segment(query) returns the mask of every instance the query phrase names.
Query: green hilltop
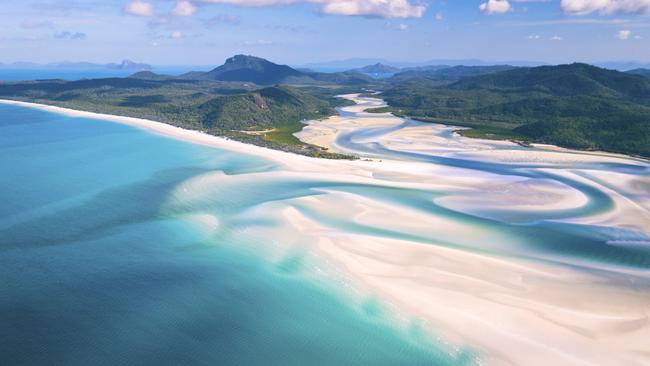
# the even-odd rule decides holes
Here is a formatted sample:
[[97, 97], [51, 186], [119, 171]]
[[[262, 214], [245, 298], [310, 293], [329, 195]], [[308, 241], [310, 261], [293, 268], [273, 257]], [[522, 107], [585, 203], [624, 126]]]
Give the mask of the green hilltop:
[[472, 137], [505, 138], [553, 144], [573, 148], [608, 151], [650, 156], [650, 80], [641, 76], [604, 69], [589, 65], [577, 64], [513, 69], [462, 78], [449, 84], [440, 79], [416, 77], [396, 81], [382, 94], [391, 107], [387, 109], [419, 120], [474, 127], [461, 133]]

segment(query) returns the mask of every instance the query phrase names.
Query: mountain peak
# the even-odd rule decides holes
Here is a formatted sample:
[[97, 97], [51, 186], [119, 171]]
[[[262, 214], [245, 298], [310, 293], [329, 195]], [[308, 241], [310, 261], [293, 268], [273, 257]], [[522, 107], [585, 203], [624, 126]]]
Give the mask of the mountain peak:
[[388, 65], [380, 63], [382, 62], [377, 62], [377, 63], [360, 68], [351, 70], [352, 71], [364, 73], [369, 74], [389, 74], [398, 72], [401, 69]]
[[126, 70], [140, 70], [138, 71], [147, 70], [151, 70], [152, 66], [143, 63], [139, 63], [128, 59], [124, 59], [118, 64], [108, 64], [107, 67], [115, 69]]
[[304, 74], [286, 65], [280, 65], [259, 57], [248, 55], [238, 54], [227, 59], [223, 65], [216, 68], [205, 74], [208, 79], [227, 81], [245, 81], [263, 85], [275, 84], [282, 82], [287, 78], [293, 76], [298, 77]]
[[267, 60], [262, 58], [250, 55], [238, 54], [231, 57], [226, 60], [225, 64], [238, 64], [252, 62], [271, 62]]

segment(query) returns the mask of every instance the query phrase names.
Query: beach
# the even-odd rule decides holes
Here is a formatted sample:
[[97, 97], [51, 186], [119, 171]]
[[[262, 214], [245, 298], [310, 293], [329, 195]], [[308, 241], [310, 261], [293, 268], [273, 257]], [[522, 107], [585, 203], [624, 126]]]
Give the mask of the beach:
[[[510, 142], [469, 139], [454, 133], [455, 127], [420, 123], [385, 114], [366, 113], [364, 109], [384, 105], [380, 99], [346, 95], [358, 105], [342, 108], [342, 115], [311, 122], [295, 136], [308, 143], [362, 158], [355, 161], [318, 159], [263, 148], [147, 120], [78, 111], [24, 102], [4, 101], [0, 103], [40, 109], [69, 116], [118, 122], [168, 137], [273, 161], [280, 169], [235, 175], [209, 171], [179, 182], [162, 210], [194, 209], [209, 200], [218, 207], [240, 204], [222, 197], [231, 187], [253, 195], [265, 191], [265, 185], [304, 185], [309, 194], [281, 194], [233, 212], [233, 220], [244, 223], [279, 217], [277, 226], [248, 225], [243, 236], [275, 238], [279, 247], [269, 252], [271, 256], [299, 251], [346, 279], [351, 291], [362, 296], [376, 295], [401, 318], [405, 329], [419, 323], [426, 335], [457, 348], [469, 346], [477, 350], [482, 365], [644, 365], [650, 363], [646, 342], [650, 337], [650, 273], [647, 262], [650, 239], [650, 165], [647, 161], [613, 154], [580, 152], [543, 145], [528, 149]], [[202, 230], [219, 230], [219, 218], [203, 213], [186, 216]]]

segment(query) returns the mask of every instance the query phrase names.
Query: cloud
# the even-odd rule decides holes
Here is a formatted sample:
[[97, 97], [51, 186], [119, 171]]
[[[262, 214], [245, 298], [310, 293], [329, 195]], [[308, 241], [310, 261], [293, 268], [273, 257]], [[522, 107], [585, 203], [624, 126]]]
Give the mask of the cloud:
[[537, 40], [541, 38], [541, 36], [539, 35], [529, 35], [527, 38], [527, 39], [532, 40]]
[[177, 1], [176, 5], [172, 11], [172, 15], [177, 16], [191, 16], [199, 9], [189, 1], [183, 0], [181, 1]]
[[555, 35], [550, 38], [551, 41], [562, 41], [563, 39], [563, 37], [556, 35]]
[[572, 25], [580, 25], [603, 24], [612, 24], [616, 25], [625, 24], [629, 24], [633, 22], [628, 19], [611, 19], [589, 18], [566, 18], [564, 19], [557, 19], [537, 21], [527, 21], [505, 22], [501, 24], [516, 26], [534, 26], [557, 25], [569, 24]]
[[620, 30], [621, 31], [618, 31], [617, 36], [620, 40], [624, 40], [622, 41], [628, 40], [632, 33], [630, 30]]
[[85, 39], [86, 38], [86, 34], [85, 33], [64, 31], [64, 32], [55, 33], [54, 37], [58, 39], [79, 40]]
[[126, 5], [123, 9], [123, 13], [136, 16], [144, 16], [146, 17], [154, 15], [154, 10], [153, 5], [147, 2], [138, 0], [134, 0]]
[[360, 16], [388, 18], [400, 18], [421, 17], [426, 10], [427, 6], [423, 3], [411, 3], [410, 0], [200, 0], [204, 3], [227, 4], [243, 6], [253, 6], [258, 7], [282, 5], [301, 4], [307, 3], [316, 5], [321, 13], [333, 15]]
[[227, 14], [220, 14], [207, 19], [203, 21], [204, 26], [210, 28], [222, 25], [233, 25], [231, 26], [239, 25], [241, 21], [240, 17], [238, 16]]
[[498, 14], [505, 13], [512, 10], [512, 7], [508, 0], [489, 0], [486, 2], [480, 4], [479, 8], [482, 13], [490, 15], [493, 14]]
[[435, 15], [435, 19], [438, 21], [440, 21], [444, 20], [445, 17], [443, 12], [442, 11], [438, 11]]
[[179, 31], [175, 31], [170, 34], [169, 38], [176, 40], [181, 39], [182, 37], [182, 33]]
[[596, 12], [607, 15], [620, 13], [637, 14], [643, 14], [650, 15], [650, 0], [561, 0], [561, 9], [566, 13], [574, 15], [584, 15]]

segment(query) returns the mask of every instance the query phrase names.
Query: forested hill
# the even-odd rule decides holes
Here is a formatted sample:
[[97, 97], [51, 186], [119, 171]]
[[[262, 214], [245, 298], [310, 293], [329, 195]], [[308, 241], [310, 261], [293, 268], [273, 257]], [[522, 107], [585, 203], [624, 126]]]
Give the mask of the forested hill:
[[398, 82], [415, 78], [424, 78], [444, 84], [456, 81], [471, 76], [483, 75], [514, 69], [514, 66], [506, 65], [480, 66], [467, 66], [459, 65], [455, 66], [420, 70], [419, 69], [402, 71], [394, 75], [391, 80], [393, 82]]
[[[365, 85], [375, 82], [372, 78], [357, 72], [322, 73], [310, 71], [301, 71], [294, 69], [289, 66], [277, 64], [262, 58], [245, 55], [236, 55], [226, 60], [224, 64], [208, 72], [191, 72], [175, 77], [178, 79], [224, 81], [249, 82], [260, 85], [291, 84], [325, 84], [354, 85]], [[146, 78], [153, 78], [151, 74], [146, 74]], [[133, 77], [141, 77], [145, 74], [138, 74]]]
[[434, 80], [422, 78], [409, 78], [395, 82], [382, 94], [394, 112], [427, 121], [475, 127], [463, 133], [474, 137], [509, 138], [554, 144], [571, 148], [594, 149], [642, 155], [650, 158], [650, 79], [637, 75], [604, 69], [589, 65], [577, 64], [515, 69], [463, 78], [453, 83], [441, 85]]
[[649, 78], [650, 78], [650, 69], [638, 68], [639, 69], [635, 69], [627, 71], [626, 73], [630, 74], [639, 75]]
[[242, 55], [236, 55], [226, 60], [224, 64], [210, 71], [201, 73], [189, 73], [181, 76], [181, 78], [188, 78], [206, 80], [234, 81], [251, 82], [262, 85], [276, 84], [282, 82], [290, 77], [298, 77], [303, 76], [301, 72], [286, 65], [280, 65], [258, 57]]
[[569, 64], [571, 65], [544, 66], [532, 68], [521, 68], [500, 72], [465, 78], [451, 85], [450, 89], [465, 90], [474, 90], [479, 89], [499, 91], [522, 92], [539, 92], [562, 96], [591, 96], [633, 98], [645, 103], [650, 103], [650, 80], [633, 75], [612, 70], [604, 69], [581, 63]]
[[139, 74], [140, 78], [114, 78], [71, 81], [53, 80], [0, 84], [0, 98], [27, 101], [60, 106], [73, 109], [156, 120], [185, 128], [204, 131], [215, 135], [224, 136], [255, 144], [312, 156], [339, 158], [344, 156], [329, 153], [320, 148], [302, 143], [291, 135], [303, 127], [302, 120], [320, 118], [335, 114], [335, 107], [345, 102], [333, 95], [340, 93], [337, 87], [319, 88], [297, 88], [286, 86], [260, 87], [249, 83], [187, 80], [162, 78], [149, 72]]

